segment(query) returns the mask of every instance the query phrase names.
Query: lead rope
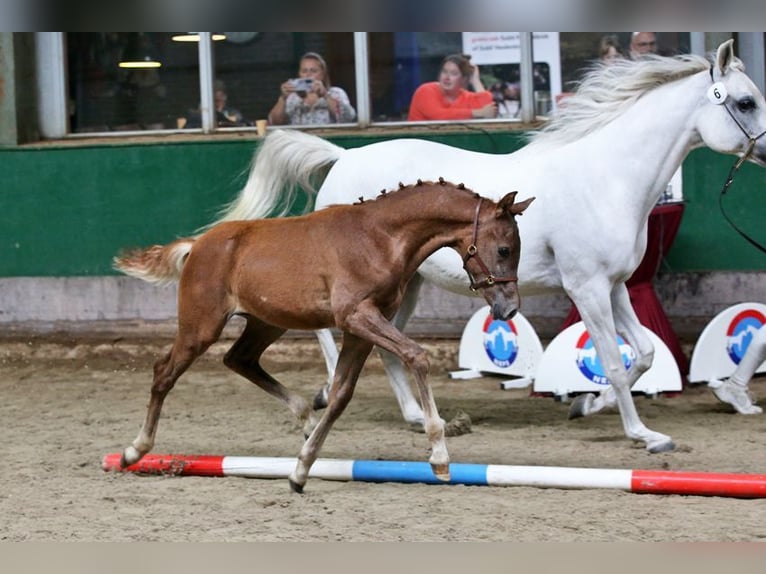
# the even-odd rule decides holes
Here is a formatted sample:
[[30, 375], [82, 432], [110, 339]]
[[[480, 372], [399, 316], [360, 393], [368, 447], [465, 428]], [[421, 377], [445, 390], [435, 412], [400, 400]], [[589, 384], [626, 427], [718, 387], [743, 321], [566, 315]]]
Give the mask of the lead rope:
[[[734, 176], [741, 166], [751, 154], [755, 146], [757, 140], [766, 134], [766, 130], [756, 137], [750, 136], [731, 111], [724, 102], [723, 107], [743, 133], [748, 139], [749, 144], [744, 154], [734, 162], [719, 195], [719, 208], [724, 218], [739, 235], [752, 245], [762, 252], [766, 253], [766, 248], [747, 234], [737, 226], [725, 211], [723, 203], [723, 198], [726, 194], [733, 181]], [[711, 64], [710, 71], [711, 80], [715, 83], [713, 75], [713, 68]]]

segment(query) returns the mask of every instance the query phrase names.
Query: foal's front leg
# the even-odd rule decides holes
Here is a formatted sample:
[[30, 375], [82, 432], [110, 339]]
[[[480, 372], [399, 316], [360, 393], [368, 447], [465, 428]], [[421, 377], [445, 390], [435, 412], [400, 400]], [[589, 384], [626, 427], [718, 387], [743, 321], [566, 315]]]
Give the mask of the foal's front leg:
[[449, 459], [445, 438], [445, 422], [439, 415], [431, 388], [427, 381], [429, 366], [427, 354], [421, 347], [394, 327], [372, 304], [361, 305], [357, 312], [346, 318], [343, 328], [372, 342], [379, 347], [397, 356], [413, 373], [419, 392], [425, 420], [425, 431], [431, 444], [432, 452], [429, 462], [435, 475], [438, 479], [446, 481], [450, 480]]

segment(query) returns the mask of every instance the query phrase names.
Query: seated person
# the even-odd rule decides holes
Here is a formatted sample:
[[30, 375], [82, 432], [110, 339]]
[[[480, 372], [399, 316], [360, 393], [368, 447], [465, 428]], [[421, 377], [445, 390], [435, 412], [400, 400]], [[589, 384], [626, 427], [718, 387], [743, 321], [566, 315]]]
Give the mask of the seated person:
[[269, 114], [269, 123], [273, 125], [316, 125], [352, 122], [357, 115], [346, 93], [342, 88], [331, 85], [327, 64], [321, 56], [314, 52], [307, 52], [300, 60], [298, 78], [285, 81], [280, 87], [281, 94]]
[[214, 100], [216, 111], [216, 117], [219, 127], [248, 125], [244, 120], [242, 113], [237, 109], [227, 105], [227, 93], [222, 84], [217, 84], [214, 94]]
[[[409, 110], [408, 120], [413, 121], [442, 120], [462, 120], [478, 118], [493, 118], [497, 116], [497, 105], [494, 101], [492, 93], [485, 89], [480, 79], [478, 66], [472, 65], [469, 56], [454, 54], [446, 57], [443, 61], [438, 81], [425, 83], [418, 87], [412, 97]], [[474, 88], [473, 92], [466, 89], [469, 85]]]
[[[245, 120], [242, 113], [237, 109], [227, 105], [228, 96], [225, 87], [221, 81], [216, 81], [214, 85], [214, 101], [216, 112], [216, 122], [219, 127], [239, 127], [253, 125]], [[201, 115], [199, 109], [190, 111], [185, 118], [179, 118], [178, 127], [190, 129], [201, 128], [202, 124]]]
[[520, 111], [520, 84], [499, 80], [491, 85], [489, 90], [492, 94], [495, 101], [498, 107], [498, 117], [512, 118], [517, 117]]

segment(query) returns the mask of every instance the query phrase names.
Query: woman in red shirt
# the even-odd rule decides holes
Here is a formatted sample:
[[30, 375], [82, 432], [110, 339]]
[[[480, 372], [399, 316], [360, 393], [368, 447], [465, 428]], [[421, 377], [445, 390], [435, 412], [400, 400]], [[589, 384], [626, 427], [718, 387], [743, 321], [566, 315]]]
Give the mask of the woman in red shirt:
[[[491, 93], [485, 89], [480, 79], [478, 66], [472, 65], [469, 56], [454, 54], [444, 59], [438, 81], [425, 83], [418, 87], [413, 96], [410, 104], [408, 120], [413, 121], [444, 120], [463, 120], [477, 118], [494, 118], [497, 114], [497, 106]], [[470, 84], [475, 91], [471, 92], [465, 88]]]

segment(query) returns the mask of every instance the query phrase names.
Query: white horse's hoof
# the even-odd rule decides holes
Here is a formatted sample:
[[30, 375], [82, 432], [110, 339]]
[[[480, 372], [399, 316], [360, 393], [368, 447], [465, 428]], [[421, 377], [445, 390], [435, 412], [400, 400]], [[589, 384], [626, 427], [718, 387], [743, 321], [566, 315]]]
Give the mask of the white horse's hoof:
[[758, 414], [762, 414], [762, 409], [754, 404], [754, 401], [746, 386], [739, 385], [727, 379], [721, 380], [713, 379], [708, 383], [717, 399], [722, 402], [731, 405], [738, 413], [746, 415]]
[[663, 452], [667, 452], [675, 450], [676, 446], [670, 437], [666, 437], [664, 440], [657, 442], [648, 442], [646, 448], [649, 453], [655, 454]]
[[290, 488], [292, 492], [299, 494], [303, 494], [304, 490], [304, 485], [300, 484], [296, 482], [291, 478], [288, 478]]
[[589, 415], [591, 410], [595, 395], [591, 393], [587, 393], [578, 396], [573, 400], [568, 413], [568, 419], [571, 420]]

